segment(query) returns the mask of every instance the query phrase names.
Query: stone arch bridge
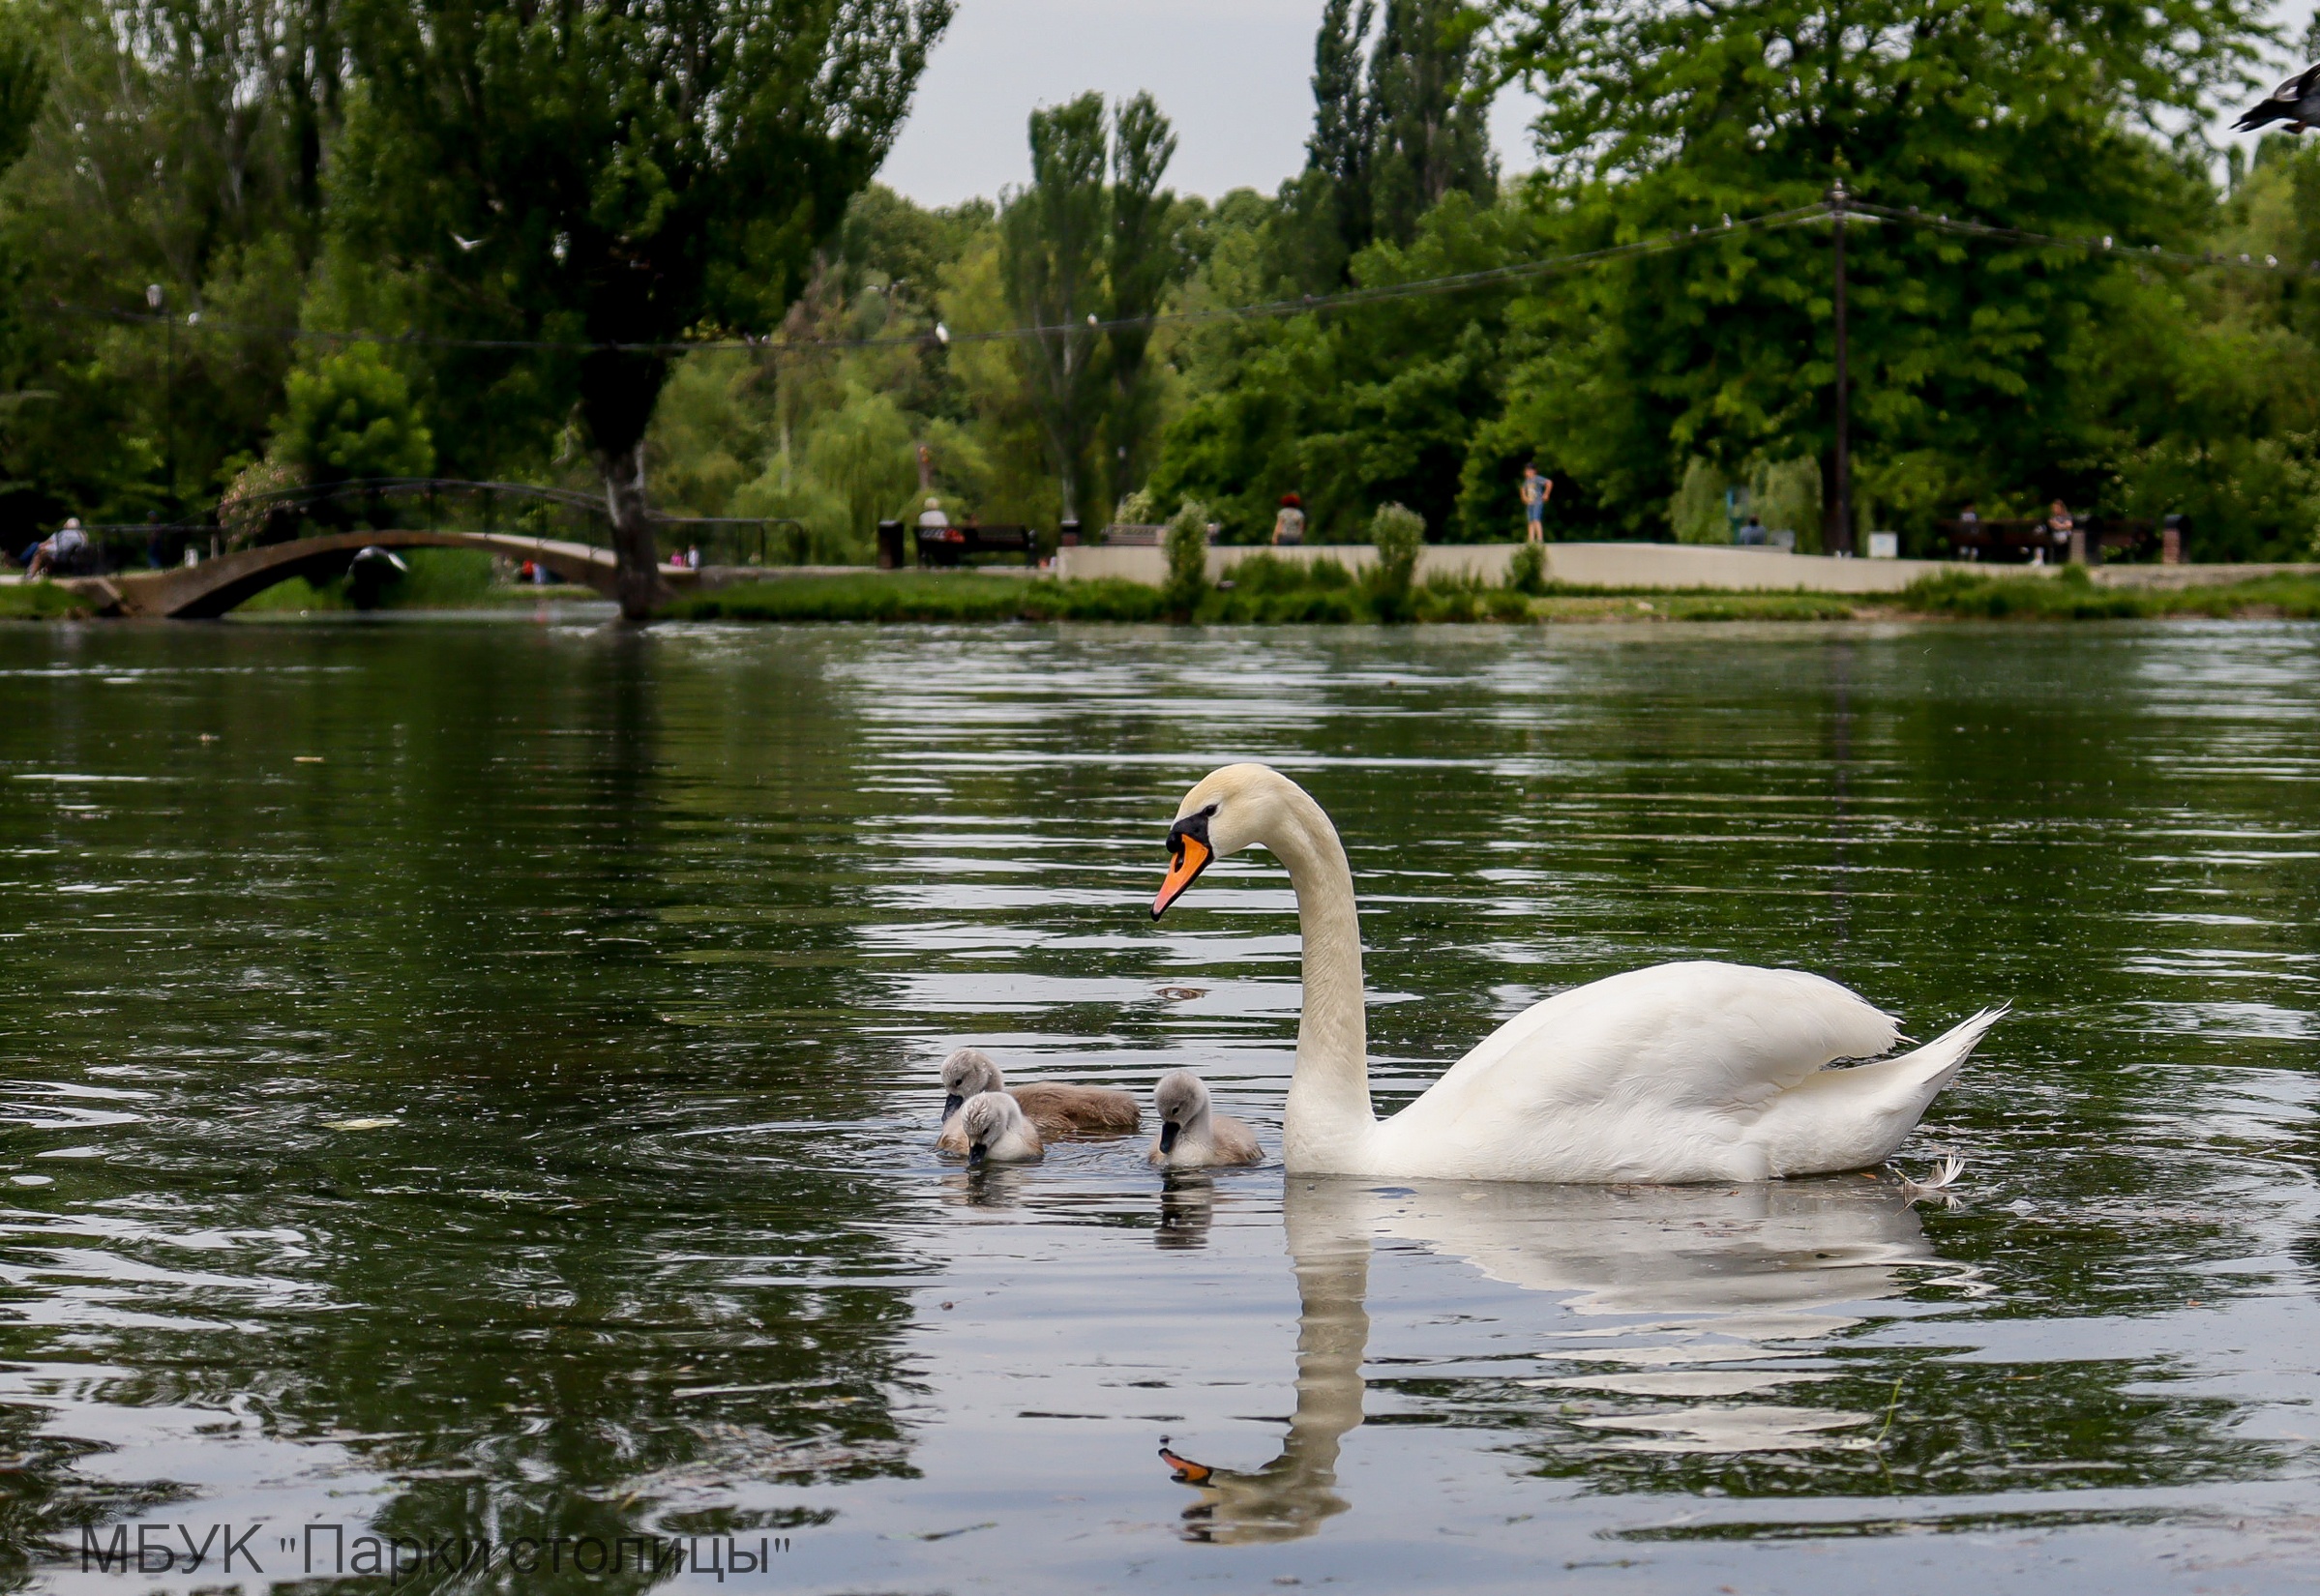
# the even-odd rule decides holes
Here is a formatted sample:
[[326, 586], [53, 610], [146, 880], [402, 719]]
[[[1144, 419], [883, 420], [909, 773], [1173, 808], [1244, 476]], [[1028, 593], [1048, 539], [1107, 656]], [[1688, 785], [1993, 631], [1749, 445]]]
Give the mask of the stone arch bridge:
[[[266, 588], [297, 576], [320, 582], [343, 575], [362, 548], [455, 547], [479, 549], [517, 560], [533, 560], [563, 581], [583, 584], [613, 597], [614, 559], [610, 551], [583, 544], [507, 533], [383, 529], [324, 535], [233, 551], [192, 565], [91, 576], [59, 577], [56, 584], [95, 600], [101, 612], [124, 617], [210, 618], [221, 616]], [[675, 588], [698, 574], [665, 569], [663, 580]]]
[[[297, 576], [320, 581], [343, 576], [362, 548], [451, 547], [474, 549], [544, 567], [557, 578], [616, 598], [615, 559], [610, 548], [588, 539], [605, 536], [603, 503], [584, 494], [525, 485], [422, 479], [372, 479], [288, 490], [242, 502], [232, 512], [238, 523], [261, 537], [254, 545], [200, 558], [223, 529], [215, 526], [110, 527], [92, 529], [115, 569], [105, 575], [59, 576], [56, 584], [88, 597], [104, 614], [126, 617], [209, 618], [223, 615], [266, 588]], [[411, 527], [387, 526], [262, 541], [266, 529], [289, 530], [318, 506], [355, 503], [377, 517], [388, 504], [407, 505], [409, 517], [435, 524]], [[762, 564], [769, 520], [666, 517], [657, 519], [691, 540], [729, 544], [732, 564], [751, 552]], [[490, 524], [510, 504], [523, 508], [534, 522], [546, 516], [570, 524], [578, 536], [557, 537]], [[445, 499], [481, 506], [482, 528], [440, 525]], [[663, 565], [660, 578], [670, 591], [684, 592], [699, 584], [703, 573]], [[159, 569], [123, 569], [144, 559], [151, 540], [159, 540], [164, 562]], [[191, 548], [193, 564], [171, 563]]]

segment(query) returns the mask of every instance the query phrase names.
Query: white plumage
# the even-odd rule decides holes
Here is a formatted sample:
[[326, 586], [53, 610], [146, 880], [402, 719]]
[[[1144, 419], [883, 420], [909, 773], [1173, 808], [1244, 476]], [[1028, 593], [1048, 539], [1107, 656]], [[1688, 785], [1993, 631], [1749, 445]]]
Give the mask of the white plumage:
[[[1618, 975], [1554, 995], [1506, 1021], [1402, 1111], [1381, 1122], [1369, 1107], [1359, 935], [1350, 871], [1333, 826], [1309, 794], [1268, 767], [1237, 764], [1211, 774], [1183, 800], [1178, 822], [1217, 856], [1263, 843], [1287, 864], [1299, 905], [1304, 946], [1304, 1012], [1284, 1125], [1284, 1160], [1291, 1173], [1597, 1183], [1756, 1180], [1869, 1167], [1890, 1157], [2004, 1010], [1988, 1008], [1914, 1051], [1870, 1064], [1897, 1042], [1895, 1020], [1845, 987], [1805, 972], [1706, 961], [1662, 964]], [[1170, 878], [1178, 894], [1198, 870]]]

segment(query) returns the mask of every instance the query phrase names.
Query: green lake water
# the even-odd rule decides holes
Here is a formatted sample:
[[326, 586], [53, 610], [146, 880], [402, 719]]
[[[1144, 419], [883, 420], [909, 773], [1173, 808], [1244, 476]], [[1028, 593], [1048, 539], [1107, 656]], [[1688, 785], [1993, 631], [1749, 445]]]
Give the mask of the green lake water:
[[[2320, 630], [2296, 625], [1342, 630], [615, 628], [565, 611], [532, 618], [0, 629], [0, 1586], [74, 1592], [256, 1589], [1001, 1591], [1532, 1591], [2305, 1590], [2320, 1558]], [[1310, 786], [1344, 832], [1362, 898], [1381, 1108], [1404, 1101], [1507, 1015], [1564, 986], [1669, 958], [1801, 965], [1853, 985], [1924, 1038], [1991, 1000], [2017, 1006], [1902, 1153], [1905, 1173], [1963, 1155], [1957, 1205], [1909, 1201], [1891, 1176], [1676, 1190], [1286, 1183], [1277, 1166], [1164, 1184], [1126, 1143], [1063, 1145], [1041, 1167], [970, 1177], [933, 1152], [940, 1056], [972, 1041], [1014, 1076], [1148, 1085], [1189, 1065], [1275, 1149], [1297, 1009], [1295, 924], [1285, 876], [1261, 854], [1222, 863], [1158, 926], [1147, 916], [1177, 796], [1214, 764], [1264, 758]], [[718, 1560], [638, 1573], [636, 1537]], [[1217, 1472], [1205, 1489], [1172, 1480], [1162, 1441]], [[374, 1536], [402, 1572], [341, 1579]], [[218, 1525], [244, 1560], [184, 1565]], [[88, 1555], [146, 1536], [147, 1573]]]

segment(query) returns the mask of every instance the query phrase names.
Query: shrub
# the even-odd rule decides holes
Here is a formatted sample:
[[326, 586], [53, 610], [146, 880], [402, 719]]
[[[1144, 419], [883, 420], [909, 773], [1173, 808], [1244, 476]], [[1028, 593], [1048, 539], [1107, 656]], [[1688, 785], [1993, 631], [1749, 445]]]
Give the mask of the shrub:
[[1510, 560], [1505, 580], [1505, 588], [1514, 593], [1532, 596], [1544, 594], [1546, 587], [1544, 548], [1541, 545], [1526, 543], [1516, 548]]
[[1412, 612], [1411, 594], [1417, 560], [1423, 546], [1426, 523], [1421, 516], [1402, 505], [1389, 503], [1379, 508], [1371, 521], [1371, 540], [1379, 553], [1371, 583], [1371, 599], [1381, 621], [1408, 620]]
[[323, 358], [310, 369], [293, 370], [285, 380], [286, 413], [277, 420], [272, 453], [278, 461], [320, 480], [426, 476], [433, 469], [434, 448], [405, 378], [373, 344], [356, 344]]
[[1187, 499], [1168, 525], [1165, 542], [1168, 574], [1165, 590], [1171, 608], [1188, 614], [1193, 611], [1207, 589], [1206, 574], [1208, 508], [1203, 503]]

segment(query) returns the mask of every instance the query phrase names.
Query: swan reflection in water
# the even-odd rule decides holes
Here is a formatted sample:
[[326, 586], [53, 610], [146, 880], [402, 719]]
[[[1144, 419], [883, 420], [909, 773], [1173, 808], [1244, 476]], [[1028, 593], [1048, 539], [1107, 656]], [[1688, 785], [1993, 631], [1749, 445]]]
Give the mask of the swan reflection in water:
[[1551, 1333], [1570, 1345], [1542, 1354], [1580, 1367], [1568, 1376], [1521, 1382], [1680, 1405], [1576, 1421], [1623, 1450], [1734, 1453], [1799, 1450], [1839, 1443], [1872, 1414], [1736, 1400], [1834, 1377], [1792, 1364], [1821, 1349], [1815, 1345], [1862, 1320], [1845, 1307], [1897, 1294], [1933, 1265], [1972, 1291], [1972, 1271], [1940, 1264], [1905, 1194], [1887, 1182], [1855, 1176], [1729, 1187], [1594, 1187], [1444, 1183], [1394, 1184], [1291, 1177], [1285, 1197], [1287, 1235], [1300, 1297], [1295, 1406], [1279, 1457], [1253, 1472], [1203, 1465], [1162, 1445], [1162, 1459], [1201, 1498], [1183, 1514], [1185, 1538], [1232, 1545], [1306, 1537], [1351, 1504], [1336, 1491], [1340, 1443], [1363, 1419], [1368, 1275], [1374, 1238], [1404, 1242], [1469, 1262], [1487, 1278], [1526, 1291], [1560, 1294], [1563, 1313], [1620, 1320]]

